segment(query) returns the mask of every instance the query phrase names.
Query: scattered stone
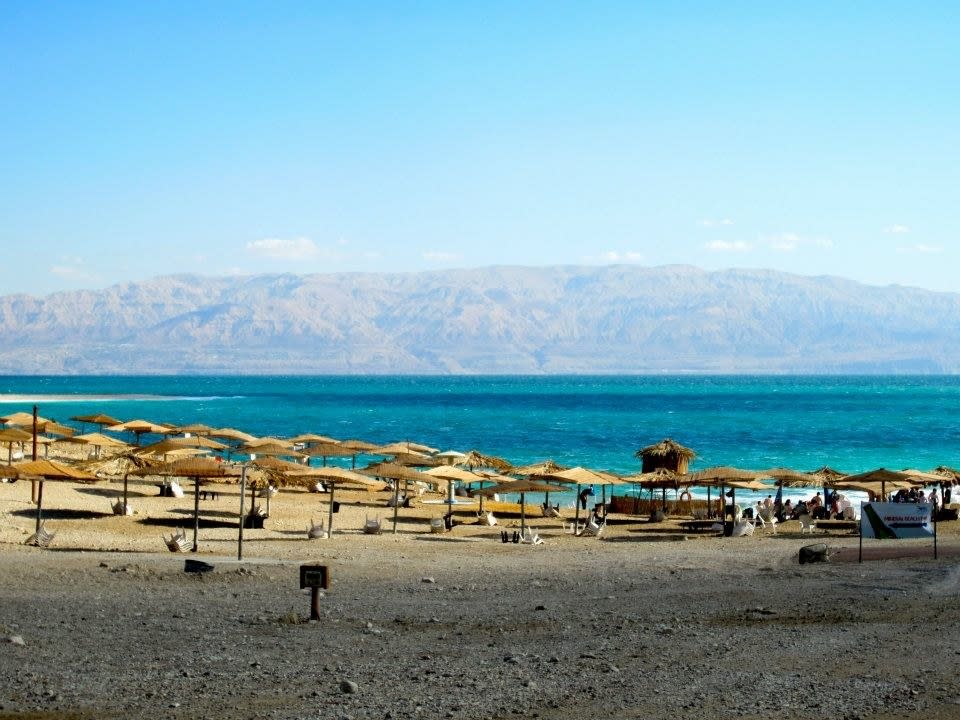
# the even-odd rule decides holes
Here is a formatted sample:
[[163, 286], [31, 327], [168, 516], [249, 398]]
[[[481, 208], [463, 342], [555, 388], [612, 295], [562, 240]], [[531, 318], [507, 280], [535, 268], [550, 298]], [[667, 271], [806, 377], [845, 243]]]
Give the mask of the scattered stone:
[[25, 641], [23, 637], [19, 635], [15, 635], [8, 638], [9, 643], [19, 646], [24, 646], [26, 645]]
[[354, 694], [358, 692], [359, 688], [358, 684], [352, 681], [348, 680], [342, 680], [339, 684], [339, 688], [343, 694]]
[[421, 582], [425, 584], [435, 584], [436, 582], [435, 578], [428, 576], [426, 576], [421, 578]]

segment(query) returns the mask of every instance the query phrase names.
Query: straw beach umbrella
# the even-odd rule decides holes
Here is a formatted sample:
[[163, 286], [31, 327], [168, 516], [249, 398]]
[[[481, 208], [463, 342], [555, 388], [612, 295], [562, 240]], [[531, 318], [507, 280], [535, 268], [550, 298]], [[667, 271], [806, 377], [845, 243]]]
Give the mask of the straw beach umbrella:
[[294, 476], [315, 479], [320, 479], [330, 486], [330, 493], [328, 513], [328, 524], [327, 529], [328, 537], [332, 537], [333, 529], [333, 517], [335, 505], [334, 498], [336, 487], [340, 485], [358, 485], [371, 492], [381, 490], [386, 487], [386, 483], [372, 479], [365, 475], [342, 468], [334, 467], [323, 467], [319, 468], [302, 468], [290, 474]]
[[579, 521], [580, 504], [579, 499], [579, 489], [581, 485], [600, 485], [603, 492], [603, 504], [605, 507], [606, 486], [624, 483], [621, 479], [613, 474], [596, 471], [578, 466], [568, 469], [533, 477], [555, 483], [559, 482], [575, 484], [577, 496], [575, 506], [575, 528]]
[[192, 551], [196, 552], [198, 548], [199, 510], [199, 487], [202, 482], [214, 479], [222, 479], [228, 477], [239, 477], [239, 472], [237, 468], [209, 458], [189, 458], [168, 463], [161, 463], [130, 472], [134, 475], [147, 476], [179, 477], [194, 479], [194, 522]]
[[520, 497], [521, 523], [521, 535], [525, 534], [525, 493], [530, 492], [563, 492], [564, 488], [555, 484], [549, 484], [528, 478], [499, 483], [487, 488], [477, 491], [478, 494], [490, 496], [500, 493], [519, 493]]
[[0, 442], [8, 444], [8, 465], [12, 464], [13, 457], [12, 452], [12, 445], [15, 443], [24, 443], [33, 439], [33, 434], [17, 427], [10, 427], [0, 430]]
[[42, 521], [42, 507], [43, 485], [44, 481], [65, 481], [85, 483], [96, 483], [101, 479], [84, 471], [59, 462], [48, 460], [35, 460], [29, 462], [18, 464], [16, 468], [19, 477], [39, 481], [37, 496], [36, 533], [40, 533]]
[[95, 424], [101, 427], [101, 432], [104, 427], [120, 424], [122, 421], [100, 412], [95, 414], [82, 415], [70, 417], [70, 419], [77, 422]]
[[373, 464], [359, 471], [362, 474], [374, 477], [393, 480], [393, 534], [397, 532], [399, 501], [399, 483], [402, 479], [406, 490], [409, 482], [423, 482], [423, 475], [418, 471], [393, 463], [382, 462]]
[[137, 419], [114, 425], [105, 429], [111, 432], [130, 432], [134, 434], [135, 438], [135, 445], [140, 446], [142, 435], [150, 433], [159, 434], [172, 434], [173, 432], [169, 426], [148, 421], [147, 420]]

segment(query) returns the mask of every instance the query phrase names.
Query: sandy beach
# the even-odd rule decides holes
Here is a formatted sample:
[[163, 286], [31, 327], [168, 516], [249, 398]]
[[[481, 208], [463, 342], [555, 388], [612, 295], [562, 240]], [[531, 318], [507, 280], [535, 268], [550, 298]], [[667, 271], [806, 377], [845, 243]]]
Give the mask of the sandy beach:
[[[385, 493], [343, 492], [332, 539], [308, 540], [305, 527], [325, 514], [327, 496], [286, 489], [273, 498], [264, 530], [245, 530], [244, 560], [237, 561], [237, 486], [217, 486], [218, 498], [203, 500], [198, 553], [170, 553], [161, 540], [178, 525], [191, 531], [193, 497], [159, 497], [153, 482], [131, 482], [132, 517], [109, 514], [121, 484], [44, 483], [45, 526], [56, 535], [48, 550], [23, 545], [35, 525], [29, 482], [0, 483], [0, 563], [5, 580], [0, 598], [0, 717], [35, 718], [488, 718], [539, 717], [675, 718], [711, 715], [784, 718], [957, 717], [957, 537], [951, 531], [940, 536], [941, 559], [934, 561], [930, 542], [897, 543], [907, 557], [879, 562], [797, 564], [798, 549], [822, 541], [833, 550], [856, 548], [857, 537], [800, 535], [786, 524], [778, 533], [739, 538], [694, 537], [639, 521], [614, 523], [602, 540], [572, 537], [557, 520], [533, 520], [543, 545], [501, 543], [500, 530], [518, 528], [519, 520], [504, 518], [500, 527], [463, 524], [444, 534], [429, 533], [428, 517], [442, 515], [442, 505], [402, 509], [398, 534], [364, 535], [360, 530], [367, 517], [389, 518]], [[321, 599], [321, 621], [310, 623], [310, 591], [299, 589], [299, 565], [326, 564], [333, 583]], [[185, 558], [208, 561], [215, 569], [205, 574], [184, 573]]]

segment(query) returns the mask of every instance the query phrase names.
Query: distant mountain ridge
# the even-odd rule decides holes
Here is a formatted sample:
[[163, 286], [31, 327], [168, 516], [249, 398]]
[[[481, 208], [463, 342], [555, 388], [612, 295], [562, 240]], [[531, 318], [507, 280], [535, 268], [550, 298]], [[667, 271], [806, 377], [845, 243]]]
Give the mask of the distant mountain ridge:
[[0, 374], [154, 374], [158, 373], [337, 374], [882, 373], [955, 373], [960, 371], [960, 295], [895, 286], [874, 287], [835, 277], [808, 277], [763, 270], [706, 271], [689, 266], [497, 267], [403, 274], [262, 275], [238, 277], [167, 276], [90, 291], [62, 292], [39, 298], [23, 295], [0, 296]]

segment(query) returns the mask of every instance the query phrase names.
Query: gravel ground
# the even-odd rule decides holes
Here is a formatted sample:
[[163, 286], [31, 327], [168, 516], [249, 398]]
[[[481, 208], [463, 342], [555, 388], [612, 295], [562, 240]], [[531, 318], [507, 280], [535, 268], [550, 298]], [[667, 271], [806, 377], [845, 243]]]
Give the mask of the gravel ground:
[[[170, 529], [159, 522], [190, 502], [153, 498], [149, 486], [134, 488], [137, 517], [109, 517], [104, 495], [48, 482], [54, 544], [46, 551], [21, 544], [32, 527], [28, 485], [0, 485], [0, 718], [671, 718], [957, 718], [960, 711], [956, 665], [960, 649], [957, 613], [958, 563], [955, 554], [864, 563], [797, 564], [798, 549], [812, 540], [794, 533], [741, 538], [647, 539], [627, 525], [603, 540], [572, 538], [556, 527], [542, 526], [543, 546], [501, 544], [498, 528], [464, 527], [445, 535], [426, 534], [423, 518], [407, 520], [398, 535], [365, 536], [355, 530], [375, 509], [360, 495], [339, 519], [345, 530], [330, 540], [306, 541], [303, 518], [320, 515], [315, 495], [280, 493], [265, 531], [250, 531], [243, 562], [235, 558], [235, 529], [204, 526], [201, 553], [184, 556], [165, 552], [159, 536]], [[320, 601], [321, 620], [309, 622], [310, 594], [298, 585], [300, 563], [327, 564], [333, 583]], [[225, 517], [236, 495], [207, 504], [207, 517]], [[213, 572], [184, 573], [184, 557], [210, 562]], [[856, 537], [826, 537], [831, 548], [856, 546]], [[941, 537], [942, 548], [957, 550], [957, 536]]]

